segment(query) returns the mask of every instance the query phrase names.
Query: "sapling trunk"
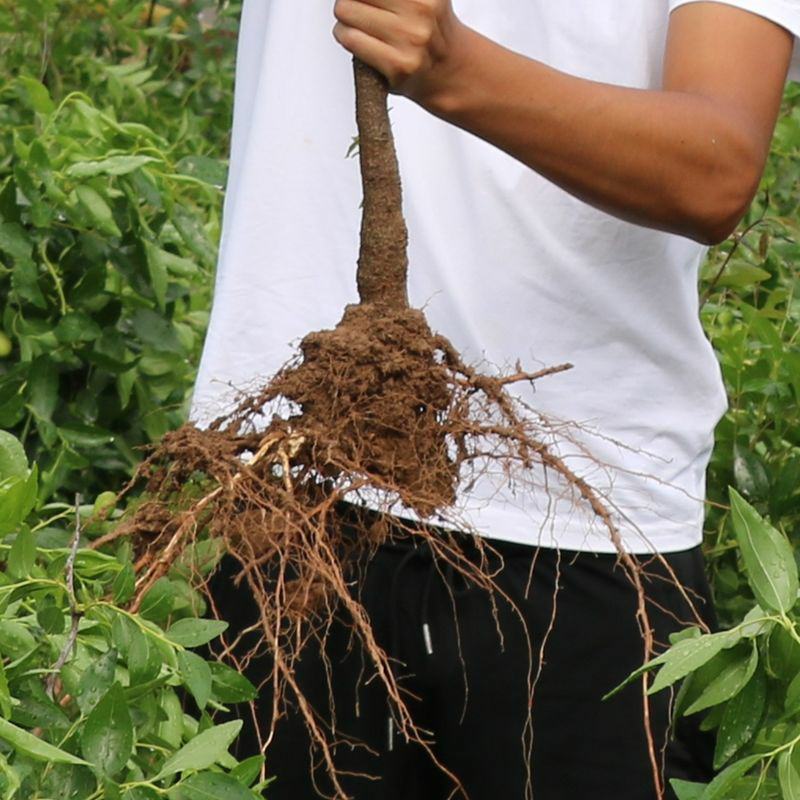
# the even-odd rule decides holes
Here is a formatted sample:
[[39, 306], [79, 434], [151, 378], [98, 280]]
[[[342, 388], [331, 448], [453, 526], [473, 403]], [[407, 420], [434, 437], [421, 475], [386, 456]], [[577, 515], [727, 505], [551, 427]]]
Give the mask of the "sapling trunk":
[[354, 64], [359, 151], [363, 192], [363, 200], [360, 245], [357, 273], [357, 285], [360, 299], [363, 304], [374, 303], [387, 305], [398, 310], [407, 306], [408, 236], [402, 209], [402, 191], [396, 152], [387, 106], [387, 83], [379, 73], [356, 58]]

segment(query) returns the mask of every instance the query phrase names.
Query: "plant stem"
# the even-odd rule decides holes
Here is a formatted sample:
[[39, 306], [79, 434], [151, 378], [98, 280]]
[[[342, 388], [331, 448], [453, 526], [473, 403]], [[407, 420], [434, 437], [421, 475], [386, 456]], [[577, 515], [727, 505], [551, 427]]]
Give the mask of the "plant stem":
[[388, 91], [385, 79], [374, 69], [355, 58], [356, 107], [363, 192], [363, 203], [360, 246], [357, 275], [358, 292], [362, 304], [377, 303], [399, 308], [408, 307], [407, 290], [407, 230], [402, 210], [402, 193], [396, 152], [388, 114], [387, 101]]

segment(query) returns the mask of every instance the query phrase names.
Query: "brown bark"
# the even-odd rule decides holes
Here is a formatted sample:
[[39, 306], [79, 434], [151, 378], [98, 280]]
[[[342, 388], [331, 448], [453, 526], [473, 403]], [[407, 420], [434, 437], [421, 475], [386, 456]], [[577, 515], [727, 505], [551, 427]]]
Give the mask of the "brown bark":
[[408, 234], [402, 210], [402, 192], [397, 157], [387, 109], [388, 88], [385, 79], [374, 69], [355, 58], [356, 107], [363, 192], [363, 202], [360, 247], [357, 275], [358, 292], [362, 304], [379, 303], [398, 309], [408, 307], [407, 290], [407, 250]]

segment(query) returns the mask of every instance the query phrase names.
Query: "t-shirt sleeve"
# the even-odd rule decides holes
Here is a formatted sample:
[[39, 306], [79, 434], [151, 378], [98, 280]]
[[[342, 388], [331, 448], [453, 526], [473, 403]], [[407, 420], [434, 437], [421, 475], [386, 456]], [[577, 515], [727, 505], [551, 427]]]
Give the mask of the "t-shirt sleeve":
[[[719, 2], [745, 10], [769, 19], [789, 30], [795, 37], [795, 45], [792, 60], [789, 71], [788, 79], [800, 81], [800, 0], [714, 0]], [[698, 0], [669, 0], [669, 8], [670, 12], [678, 7]]]

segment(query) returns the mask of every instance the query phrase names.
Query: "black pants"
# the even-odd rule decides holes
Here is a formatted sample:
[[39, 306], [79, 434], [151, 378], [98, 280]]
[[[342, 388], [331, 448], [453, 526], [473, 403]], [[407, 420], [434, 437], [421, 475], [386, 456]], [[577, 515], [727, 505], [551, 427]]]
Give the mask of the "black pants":
[[[525, 800], [529, 772], [535, 800], [652, 800], [656, 798], [646, 744], [640, 681], [605, 702], [600, 698], [643, 662], [643, 644], [635, 618], [636, 596], [614, 555], [579, 553], [495, 542], [505, 561], [497, 582], [522, 611], [535, 654], [531, 665], [522, 622], [501, 599], [496, 607], [504, 641], [502, 647], [487, 593], [435, 568], [428, 552], [405, 541], [383, 546], [367, 568], [361, 595], [381, 644], [398, 662], [397, 670], [416, 724], [431, 732], [437, 758], [459, 778], [469, 800]], [[364, 658], [345, 629], [333, 629], [326, 646], [333, 672], [337, 732], [368, 747], [339, 744], [334, 753], [340, 771], [376, 777], [344, 776], [344, 789], [357, 800], [447, 800], [454, 786], [418, 745], [409, 744], [391, 727], [386, 695]], [[268, 772], [277, 776], [269, 791], [270, 800], [309, 800], [332, 792], [323, 768], [312, 770], [308, 736], [298, 716], [283, 720], [267, 753]], [[700, 781], [710, 779], [713, 740], [698, 731], [695, 719], [679, 721], [673, 737], [668, 736], [671, 695], [665, 691], [651, 698], [651, 723], [659, 751], [663, 746], [666, 776]], [[666, 646], [668, 635], [691, 622], [691, 613], [680, 593], [664, 578], [664, 569], [654, 562], [648, 565], [649, 610], [659, 643]], [[700, 548], [665, 556], [712, 629], [715, 622]], [[307, 652], [298, 668], [302, 687], [319, 713], [329, 719], [329, 686], [319, 653]], [[219, 572], [213, 588], [221, 611], [237, 628], [249, 622], [247, 590], [233, 591], [230, 580], [231, 563]], [[529, 669], [539, 673], [532, 704], [532, 749], [523, 745], [529, 704]], [[248, 720], [236, 754], [242, 758], [258, 751]], [[253, 662], [248, 669], [251, 680], [261, 683], [269, 664]], [[271, 702], [266, 695], [258, 702], [262, 723], [268, 727]]]

